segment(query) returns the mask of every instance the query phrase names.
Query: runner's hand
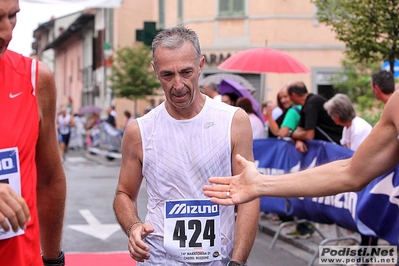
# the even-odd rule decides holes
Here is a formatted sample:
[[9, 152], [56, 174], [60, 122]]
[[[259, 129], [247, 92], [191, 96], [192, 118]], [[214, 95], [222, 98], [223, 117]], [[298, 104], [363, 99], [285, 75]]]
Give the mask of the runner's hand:
[[149, 250], [149, 246], [142, 240], [151, 233], [155, 231], [151, 224], [147, 223], [143, 223], [145, 224], [140, 224], [134, 225], [130, 232], [129, 238], [128, 247], [130, 254], [131, 257], [138, 262], [145, 262], [143, 261], [149, 259], [150, 255]]
[[18, 231], [18, 228], [25, 229], [26, 227], [26, 223], [30, 218], [30, 212], [28, 207], [24, 199], [20, 196], [7, 184], [0, 183], [0, 224], [1, 228], [7, 232], [11, 229], [7, 221], [8, 220], [11, 225], [13, 231], [16, 232]]

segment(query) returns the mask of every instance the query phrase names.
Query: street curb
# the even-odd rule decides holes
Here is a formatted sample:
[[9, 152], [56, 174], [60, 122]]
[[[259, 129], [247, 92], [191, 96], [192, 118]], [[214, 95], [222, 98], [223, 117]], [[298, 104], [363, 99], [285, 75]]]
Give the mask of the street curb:
[[99, 154], [93, 154], [89, 151], [85, 151], [83, 154], [83, 156], [89, 160], [96, 162], [96, 163], [108, 166], [117, 166], [121, 164], [121, 159], [116, 158], [112, 160], [108, 160], [105, 155]]

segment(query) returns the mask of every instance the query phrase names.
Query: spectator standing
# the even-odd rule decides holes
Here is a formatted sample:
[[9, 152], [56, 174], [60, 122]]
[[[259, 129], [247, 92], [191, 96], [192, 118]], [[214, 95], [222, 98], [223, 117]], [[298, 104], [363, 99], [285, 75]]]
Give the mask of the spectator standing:
[[[149, 113], [133, 121], [124, 134], [122, 146], [122, 164], [113, 207], [118, 221], [128, 237], [128, 247], [131, 257], [137, 261], [139, 265], [226, 265], [240, 265], [245, 263], [252, 247], [258, 226], [260, 205], [258, 200], [245, 205], [238, 205], [236, 217], [233, 206], [226, 208], [211, 204], [203, 194], [201, 189], [210, 175], [226, 175], [238, 173], [243, 169], [230, 160], [238, 153], [253, 161], [251, 129], [248, 115], [242, 110], [211, 99], [200, 92], [198, 81], [205, 61], [202, 55], [198, 38], [195, 32], [182, 26], [162, 30], [154, 39], [152, 45], [153, 57], [152, 66], [162, 86], [166, 100]], [[148, 196], [148, 212], [143, 224], [137, 211], [137, 197], [143, 178], [145, 178]], [[199, 206], [201, 213], [193, 213], [189, 215], [182, 209]], [[182, 252], [190, 252], [200, 250], [202, 256], [181, 256]], [[187, 226], [199, 239], [189, 237], [184, 233]]]
[[344, 94], [338, 93], [324, 104], [324, 107], [330, 116], [337, 125], [343, 126], [343, 130], [342, 137], [340, 141], [341, 145], [354, 151], [357, 149], [364, 140], [370, 133], [373, 127], [366, 121], [360, 117], [356, 115], [353, 105], [351, 101], [348, 96]]
[[236, 106], [236, 102], [239, 97], [238, 98], [237, 94], [233, 93], [226, 93], [222, 95], [222, 102], [226, 103], [227, 104], [232, 106]]
[[256, 139], [261, 139], [266, 138], [266, 134], [264, 124], [258, 116], [256, 115], [251, 102], [250, 99], [243, 97], [239, 97], [236, 103], [236, 106], [242, 108], [248, 115], [250, 120], [252, 131], [254, 141]]
[[146, 114], [156, 107], [155, 103], [155, 99], [150, 99], [150, 105], [146, 107], [146, 108], [143, 113]]
[[386, 104], [390, 97], [391, 97], [395, 90], [395, 83], [393, 75], [390, 72], [383, 70], [375, 72], [372, 76], [371, 87], [372, 87], [374, 95], [376, 96], [376, 99]]
[[60, 154], [63, 161], [65, 160], [65, 155], [68, 149], [69, 144], [71, 135], [71, 131], [72, 127], [75, 127], [75, 123], [73, 117], [68, 113], [66, 108], [62, 107], [57, 119], [58, 127], [58, 132], [60, 135], [59, 144], [60, 150]]
[[[323, 106], [326, 101], [322, 96], [312, 94], [308, 92], [304, 82], [296, 82], [288, 85], [288, 93], [290, 98], [293, 103], [302, 106], [299, 123], [295, 130], [289, 130], [288, 136], [295, 140], [296, 149], [300, 152], [307, 152], [306, 140], [310, 140], [317, 139], [331, 142], [339, 144], [342, 134], [342, 127], [334, 123]], [[294, 231], [287, 233], [287, 237], [296, 238], [308, 238], [315, 230], [313, 224], [309, 222], [305, 222], [297, 225]]]
[[300, 118], [300, 114], [302, 106], [298, 105], [294, 105], [290, 98], [288, 94], [288, 84], [282, 87], [279, 92], [277, 96], [277, 100], [278, 106], [283, 112], [277, 119], [274, 119], [272, 113], [273, 107], [267, 107], [267, 112], [266, 112], [268, 124], [269, 132], [269, 137], [281, 137], [279, 138], [287, 137], [292, 134], [292, 131], [296, 129], [298, 125]]
[[123, 128], [127, 129], [126, 128], [134, 119], [131, 115], [130, 111], [126, 110], [125, 109], [124, 114], [126, 118], [125, 127]]
[[107, 117], [105, 121], [109, 124], [113, 126], [115, 129], [116, 127], [116, 113], [112, 105], [111, 107], [110, 107], [106, 110], [107, 116]]
[[17, 14], [20, 10], [18, 0], [0, 0], [0, 111], [2, 115], [0, 126], [0, 157], [3, 163], [7, 165], [7, 169], [0, 169], [0, 261], [2, 265], [32, 266], [41, 265], [54, 261], [53, 265], [64, 265], [64, 255], [61, 248], [63, 223], [65, 213], [66, 181], [57, 143], [56, 122], [56, 91], [54, 79], [52, 72], [44, 63], [21, 55], [7, 49], [12, 37], [13, 30], [16, 25]]
[[207, 83], [202, 86], [202, 92], [211, 98], [212, 98], [218, 101], [222, 101], [222, 97], [219, 93], [218, 87], [216, 83], [210, 82], [211, 83]]
[[68, 96], [68, 101], [66, 105], [66, 111], [68, 114], [72, 114], [73, 106], [73, 100], [71, 96]]
[[85, 141], [85, 145], [88, 147], [93, 146], [93, 141], [95, 145], [97, 141], [98, 143], [98, 129], [97, 127], [101, 122], [99, 113], [90, 113], [87, 121], [85, 125], [86, 135]]
[[88, 130], [92, 129], [94, 127], [98, 126], [101, 122], [100, 118], [100, 114], [98, 113], [90, 113], [88, 117], [87, 121], [85, 125], [85, 129]]
[[298, 126], [290, 135], [295, 141], [297, 150], [301, 152], [306, 152], [307, 148], [304, 141], [316, 139], [317, 140], [322, 140], [339, 144], [342, 134], [343, 127], [335, 124], [323, 106], [326, 101], [324, 97], [308, 92], [304, 82], [294, 82], [288, 88], [288, 93], [293, 104], [302, 105], [301, 116]]
[[150, 105], [146, 108], [150, 110], [151, 110], [155, 108], [156, 106], [155, 101], [156, 100], [152, 98], [151, 100], [150, 98]]
[[84, 126], [86, 122], [86, 119], [84, 115], [79, 114], [75, 114], [73, 118], [75, 126], [71, 130], [71, 136], [69, 146], [70, 150], [75, 148], [79, 149], [84, 148], [84, 141], [86, 133]]
[[115, 109], [115, 106], [113, 105], [111, 105], [110, 115], [114, 117], [115, 121], [116, 121], [117, 117], [117, 113]]
[[[277, 104], [282, 113], [277, 119], [274, 119], [273, 114], [274, 109], [272, 105], [268, 105], [266, 108], [266, 117], [268, 125], [268, 137], [276, 137], [281, 138], [288, 137], [291, 133], [298, 125], [300, 118], [300, 114], [302, 106], [293, 104], [288, 94], [288, 85], [290, 84], [285, 84], [280, 90], [277, 96]], [[295, 220], [293, 216], [282, 215], [278, 215], [278, 220], [284, 222], [291, 221]], [[310, 233], [305, 232], [301, 237], [306, 237], [310, 236]], [[306, 224], [306, 228], [310, 225]], [[299, 232], [301, 229], [299, 227]], [[295, 229], [298, 231], [298, 228]]]
[[272, 110], [272, 118], [276, 120], [276, 119], [282, 115], [283, 111], [279, 105], [272, 101], [268, 101], [267, 105], [267, 109], [268, 108]]

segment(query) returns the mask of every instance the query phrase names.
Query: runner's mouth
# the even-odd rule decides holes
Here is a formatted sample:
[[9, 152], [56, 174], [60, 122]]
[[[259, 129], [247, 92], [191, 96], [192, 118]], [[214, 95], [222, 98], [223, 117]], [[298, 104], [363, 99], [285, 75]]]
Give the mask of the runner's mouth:
[[173, 94], [174, 97], [178, 99], [183, 99], [181, 98], [187, 97], [185, 96], [189, 93], [187, 92], [183, 93], [175, 94]]

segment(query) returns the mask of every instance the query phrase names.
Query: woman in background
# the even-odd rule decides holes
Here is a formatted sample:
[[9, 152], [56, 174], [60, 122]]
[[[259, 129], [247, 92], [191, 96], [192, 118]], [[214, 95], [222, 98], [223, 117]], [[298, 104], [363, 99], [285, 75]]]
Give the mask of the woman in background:
[[291, 137], [292, 130], [295, 130], [298, 125], [300, 119], [301, 105], [294, 105], [289, 96], [288, 91], [288, 84], [285, 84], [280, 90], [277, 96], [277, 101], [278, 105], [284, 112], [275, 120], [272, 116], [272, 110], [270, 109], [267, 110], [267, 118], [269, 130], [269, 137], [281, 137], [279, 138], [287, 137]]
[[241, 108], [245, 111], [246, 111], [249, 117], [252, 129], [253, 136], [253, 140], [258, 139], [266, 138], [266, 132], [264, 126], [264, 124], [260, 118], [256, 115], [251, 102], [250, 99], [243, 97], [239, 97], [236, 103], [236, 106]]

